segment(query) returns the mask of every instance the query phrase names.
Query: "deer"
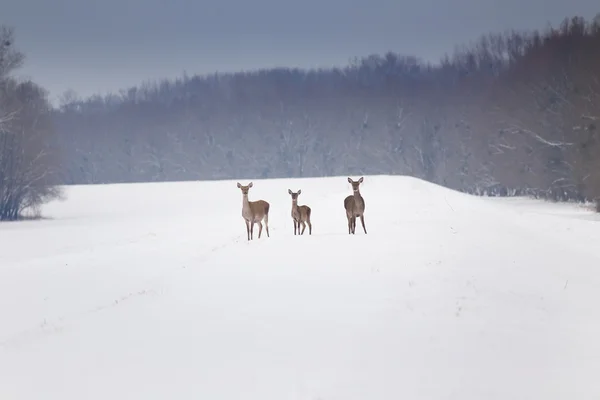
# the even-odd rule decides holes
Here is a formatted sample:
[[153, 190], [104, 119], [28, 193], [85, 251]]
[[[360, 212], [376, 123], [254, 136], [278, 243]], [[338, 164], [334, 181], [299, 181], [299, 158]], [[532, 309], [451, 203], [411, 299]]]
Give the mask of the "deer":
[[255, 222], [259, 224], [259, 230], [258, 237], [260, 240], [263, 226], [261, 221], [265, 222], [267, 237], [269, 237], [268, 217], [270, 206], [268, 202], [263, 200], [249, 201], [248, 197], [249, 189], [253, 187], [253, 183], [251, 181], [248, 185], [244, 186], [238, 182], [237, 186], [241, 191], [243, 196], [242, 207], [242, 216], [245, 220], [247, 231], [248, 241], [253, 240], [253, 230]]
[[[288, 189], [288, 192], [291, 197], [292, 201], [291, 217], [292, 217], [294, 225], [294, 234], [303, 235], [306, 228], [307, 223], [309, 227], [309, 235], [313, 234], [312, 233], [311, 214], [311, 209], [309, 206], [305, 205], [298, 206], [298, 197], [301, 193], [301, 188], [295, 193]], [[300, 233], [300, 226], [302, 223], [302, 230]]]
[[364, 221], [365, 202], [360, 193], [359, 187], [365, 177], [361, 177], [357, 182], [348, 177], [348, 181], [352, 186], [353, 194], [346, 197], [344, 201], [344, 205], [348, 222], [349, 234], [355, 234], [356, 222], [356, 217], [360, 217], [361, 223], [366, 235], [367, 232]]

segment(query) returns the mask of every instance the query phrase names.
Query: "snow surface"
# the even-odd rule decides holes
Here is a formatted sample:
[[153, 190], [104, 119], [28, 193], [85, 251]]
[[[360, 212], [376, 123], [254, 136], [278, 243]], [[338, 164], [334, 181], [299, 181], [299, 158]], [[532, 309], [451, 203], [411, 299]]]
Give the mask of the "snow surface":
[[[357, 220], [356, 236], [348, 235], [343, 200], [351, 191], [346, 178], [255, 180], [249, 199], [270, 201], [270, 236], [248, 242], [241, 212], [242, 196], [234, 181], [84, 186], [67, 188], [68, 201], [51, 203], [42, 210], [49, 219], [0, 224], [0, 399], [211, 399], [309, 400], [448, 399], [596, 399], [600, 397], [600, 217], [581, 206], [527, 200], [472, 197], [409, 177], [367, 176], [361, 190], [366, 202], [367, 236]], [[294, 236], [287, 189], [303, 189], [298, 202], [312, 206], [313, 235]]]

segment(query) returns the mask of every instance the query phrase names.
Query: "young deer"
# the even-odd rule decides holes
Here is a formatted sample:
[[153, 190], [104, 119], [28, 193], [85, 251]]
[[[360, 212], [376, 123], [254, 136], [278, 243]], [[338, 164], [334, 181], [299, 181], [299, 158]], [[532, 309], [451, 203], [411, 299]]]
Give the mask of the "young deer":
[[[291, 196], [292, 200], [292, 205], [291, 214], [294, 224], [294, 236], [298, 231], [298, 235], [303, 235], [306, 228], [307, 223], [309, 227], [309, 235], [313, 234], [312, 233], [311, 214], [311, 209], [309, 206], [305, 205], [298, 206], [298, 197], [301, 193], [300, 188], [296, 194], [289, 189], [288, 188], [288, 192]], [[302, 224], [302, 230], [300, 233], [300, 224]]]
[[260, 238], [263, 226], [261, 220], [265, 222], [267, 236], [269, 237], [268, 216], [270, 205], [269, 203], [263, 200], [251, 201], [248, 200], [248, 194], [249, 190], [253, 185], [252, 181], [246, 186], [241, 185], [238, 181], [237, 187], [241, 189], [243, 195], [242, 208], [242, 215], [245, 221], [248, 235], [248, 241], [252, 239], [253, 241], [253, 228], [255, 223], [259, 223], [259, 229], [258, 238]]
[[355, 234], [356, 221], [356, 217], [360, 217], [361, 223], [363, 227], [365, 234], [368, 234], [365, 226], [364, 219], [365, 202], [363, 198], [360, 193], [359, 186], [363, 181], [363, 176], [358, 181], [354, 181], [348, 176], [348, 181], [352, 186], [353, 191], [353, 195], [347, 196], [344, 201], [344, 206], [346, 213], [348, 224], [349, 234]]

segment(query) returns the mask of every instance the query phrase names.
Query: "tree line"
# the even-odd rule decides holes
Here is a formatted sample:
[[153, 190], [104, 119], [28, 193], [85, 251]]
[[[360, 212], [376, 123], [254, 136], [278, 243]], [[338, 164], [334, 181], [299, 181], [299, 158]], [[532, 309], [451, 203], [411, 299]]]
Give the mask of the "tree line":
[[413, 56], [391, 53], [356, 58], [342, 68], [310, 70], [279, 68], [240, 73], [184, 76], [176, 79], [150, 82], [109, 95], [80, 98], [73, 92], [64, 93], [60, 106], [50, 112], [54, 130], [49, 145], [57, 159], [62, 183], [71, 184], [118, 183], [159, 181], [330, 176], [335, 175], [407, 174], [468, 193], [496, 195], [528, 195], [557, 200], [600, 200], [600, 142], [597, 135], [600, 118], [600, 18], [588, 21], [580, 17], [566, 18], [559, 26], [540, 31], [490, 33], [445, 55], [438, 64], [425, 63]]

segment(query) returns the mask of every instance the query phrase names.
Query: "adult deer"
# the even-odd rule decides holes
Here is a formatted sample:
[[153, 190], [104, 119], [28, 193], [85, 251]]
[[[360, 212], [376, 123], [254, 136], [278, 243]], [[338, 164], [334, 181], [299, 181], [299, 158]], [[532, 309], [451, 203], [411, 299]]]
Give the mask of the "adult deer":
[[262, 225], [263, 219], [265, 223], [267, 236], [269, 237], [268, 216], [270, 205], [269, 203], [263, 200], [249, 201], [248, 196], [249, 189], [253, 187], [253, 183], [251, 182], [246, 186], [241, 185], [238, 181], [237, 186], [241, 190], [243, 195], [242, 208], [242, 215], [245, 221], [248, 235], [248, 241], [252, 239], [253, 241], [253, 228], [255, 223], [259, 223], [259, 229], [258, 238], [260, 239], [263, 226]]
[[[298, 234], [303, 235], [306, 228], [307, 223], [309, 227], [309, 235], [313, 234], [312, 233], [311, 214], [311, 209], [309, 206], [305, 205], [298, 206], [298, 197], [301, 193], [300, 189], [295, 193], [288, 189], [288, 193], [291, 195], [292, 203], [291, 215], [294, 223], [294, 235]], [[302, 223], [302, 230], [300, 233], [300, 226]]]
[[356, 217], [360, 217], [361, 223], [363, 227], [365, 234], [367, 234], [367, 232], [364, 221], [365, 202], [363, 197], [361, 196], [359, 186], [364, 180], [362, 176], [357, 182], [348, 177], [348, 181], [352, 186], [353, 194], [346, 197], [344, 201], [344, 205], [348, 222], [349, 234], [355, 234], [356, 221]]

